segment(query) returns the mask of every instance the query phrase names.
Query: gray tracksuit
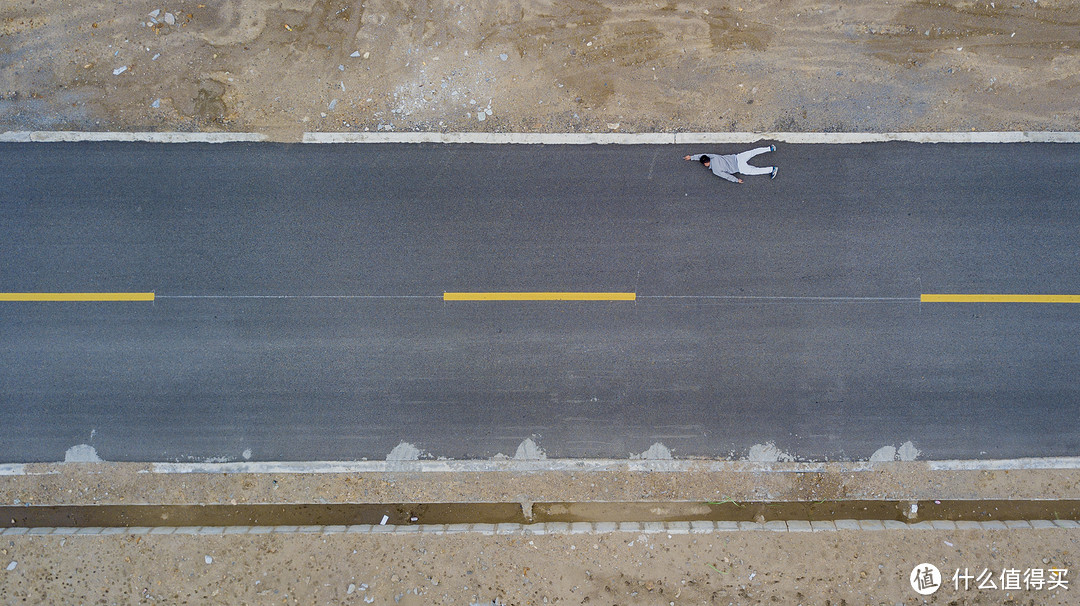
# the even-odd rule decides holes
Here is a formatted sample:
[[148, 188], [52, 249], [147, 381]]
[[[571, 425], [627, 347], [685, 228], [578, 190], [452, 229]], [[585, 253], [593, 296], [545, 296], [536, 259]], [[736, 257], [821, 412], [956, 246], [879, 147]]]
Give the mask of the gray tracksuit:
[[738, 182], [738, 178], [733, 175], [739, 171], [737, 155], [699, 154], [690, 156], [692, 161], [699, 161], [702, 156], [708, 157], [710, 161], [710, 170], [717, 176], [732, 182]]

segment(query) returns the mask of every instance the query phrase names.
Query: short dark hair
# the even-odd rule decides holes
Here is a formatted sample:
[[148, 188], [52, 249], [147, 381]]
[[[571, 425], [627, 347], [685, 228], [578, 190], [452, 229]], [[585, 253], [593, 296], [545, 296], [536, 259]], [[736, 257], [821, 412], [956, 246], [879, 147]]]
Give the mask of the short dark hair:
[[710, 160], [709, 156], [705, 155], [702, 155], [699, 161], [703, 164], [707, 164], [711, 161]]

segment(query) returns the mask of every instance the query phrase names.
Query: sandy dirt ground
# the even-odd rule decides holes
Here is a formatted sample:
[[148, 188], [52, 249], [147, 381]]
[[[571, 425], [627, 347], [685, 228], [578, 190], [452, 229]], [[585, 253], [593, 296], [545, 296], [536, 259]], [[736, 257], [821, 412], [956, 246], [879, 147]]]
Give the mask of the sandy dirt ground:
[[[1080, 530], [965, 530], [843, 531], [818, 533], [730, 532], [696, 535], [624, 533], [546, 536], [302, 534], [263, 536], [5, 536], [0, 539], [0, 603], [211, 604], [511, 604], [914, 604], [923, 601], [909, 586], [908, 576], [915, 565], [931, 562], [946, 574], [947, 586], [925, 600], [932, 604], [1076, 604], [1078, 588], [1003, 590], [1000, 575], [1007, 570], [1066, 568], [1075, 577]], [[24, 475], [0, 476], [0, 503], [6, 505], [172, 503], [319, 503], [617, 501], [675, 501], [873, 499], [1080, 499], [1080, 476], [1072, 469], [936, 471], [924, 462], [883, 463], [853, 470], [851, 464], [830, 462], [812, 473], [798, 463], [756, 464], [737, 462], [677, 473], [613, 468], [605, 471], [443, 473], [399, 471], [376, 473], [315, 474], [293, 473], [154, 473], [149, 466], [130, 464], [38, 464], [26, 467]], [[953, 572], [965, 568], [974, 576], [990, 569], [997, 588], [957, 590], [950, 584]]]
[[1080, 130], [1080, 4], [1070, 0], [933, 1], [857, 0], [849, 3], [806, 0], [729, 1], [453, 0], [168, 0], [70, 3], [64, 0], [16, 0], [0, 5], [0, 130], [194, 130], [258, 131], [289, 141], [305, 131], [495, 131], [499, 132]]
[[[483, 604], [682, 604], [887, 605], [924, 603], [908, 582], [912, 569], [924, 562], [934, 563], [945, 577], [945, 586], [924, 599], [926, 604], [1009, 604], [1066, 605], [1079, 603], [1080, 586], [1074, 586], [1080, 533], [1051, 529], [1018, 531], [839, 531], [819, 533], [730, 532], [696, 535], [622, 533], [530, 536], [435, 535], [406, 537], [344, 534], [225, 536], [4, 537], [0, 550], [0, 602], [7, 604]], [[1023, 574], [1037, 568], [1047, 580], [1052, 569], [1067, 569], [1068, 588], [1024, 585]], [[995, 589], [980, 589], [974, 579], [954, 587], [952, 576], [965, 568], [972, 577], [991, 572]], [[1021, 589], [1003, 590], [1002, 572], [1019, 570]]]

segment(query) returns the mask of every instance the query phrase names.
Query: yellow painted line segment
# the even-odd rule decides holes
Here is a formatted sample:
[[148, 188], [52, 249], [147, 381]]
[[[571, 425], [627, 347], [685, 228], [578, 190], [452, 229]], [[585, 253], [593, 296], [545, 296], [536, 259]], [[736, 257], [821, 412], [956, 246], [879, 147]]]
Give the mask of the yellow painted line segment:
[[13, 302], [120, 302], [143, 301], [154, 301], [155, 293], [151, 292], [147, 293], [118, 292], [106, 293], [25, 293], [0, 293], [0, 301]]
[[615, 292], [444, 292], [443, 301], [636, 301], [636, 293]]
[[1019, 294], [921, 294], [921, 302], [932, 303], [1075, 303], [1080, 303], [1080, 295]]

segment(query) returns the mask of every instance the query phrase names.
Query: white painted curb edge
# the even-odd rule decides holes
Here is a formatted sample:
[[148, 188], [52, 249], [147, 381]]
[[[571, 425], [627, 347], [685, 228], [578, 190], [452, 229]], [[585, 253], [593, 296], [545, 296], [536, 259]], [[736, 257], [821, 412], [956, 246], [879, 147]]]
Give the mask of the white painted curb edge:
[[64, 131], [8, 131], [0, 134], [0, 142], [17, 142], [21, 143], [34, 142], [52, 143], [57, 142], [137, 142], [160, 143], [212, 143], [259, 142], [268, 140], [267, 135], [256, 133], [196, 133], [174, 132], [86, 132]]
[[[897, 462], [799, 463], [778, 463], [739, 461], [612, 460], [553, 460], [527, 461], [516, 460], [500, 461], [473, 460], [469, 461], [356, 461], [189, 463], [122, 463], [129, 465], [147, 465], [151, 468], [137, 473], [178, 474], [338, 474], [363, 473], [476, 473], [493, 472], [516, 473], [565, 472], [593, 472], [713, 473], [720, 472], [747, 473], [850, 473], [880, 470]], [[1056, 457], [1049, 458], [973, 461], [918, 461], [898, 463], [925, 465], [927, 470], [940, 472], [963, 471], [1080, 470], [1080, 457]], [[29, 464], [0, 464], [0, 476], [53, 475], [61, 473], [55, 466], [38, 472]], [[110, 465], [107, 461], [84, 465]]]
[[960, 531], [965, 530], [1002, 531], [1055, 529], [1080, 530], [1080, 523], [1070, 520], [1019, 520], [979, 522], [975, 521], [929, 521], [906, 523], [893, 520], [837, 520], [833, 521], [772, 521], [763, 523], [723, 521], [659, 522], [555, 522], [532, 524], [501, 523], [497, 524], [390, 525], [284, 526], [164, 527], [49, 527], [0, 529], [0, 536], [28, 535], [33, 536], [56, 535], [70, 536], [135, 535], [251, 535], [278, 534], [346, 534], [445, 535], [470, 533], [484, 535], [552, 535], [601, 534], [614, 532], [679, 535], [745, 531], [788, 532], [822, 532], [916, 530]]
[[[575, 145], [596, 144], [742, 144], [765, 140], [796, 144], [854, 144], [898, 141], [924, 143], [1080, 143], [1080, 132], [1046, 132], [1004, 131], [1000, 132], [913, 132], [867, 133], [736, 132], [728, 133], [529, 133], [433, 132], [304, 132], [301, 140], [305, 143], [398, 143], [541, 144]], [[269, 141], [269, 136], [262, 133], [110, 132], [42, 131], [7, 131], [0, 134], [0, 142], [137, 142], [160, 143], [224, 143]]]
[[[894, 462], [874, 462], [864, 461], [820, 463], [684, 460], [565, 459], [519, 460], [459, 460], [239, 462], [170, 462], [126, 463], [132, 465], [148, 464], [150, 468], [139, 473], [181, 474], [188, 473], [215, 474], [323, 474], [413, 472], [433, 473], [524, 472], [632, 472], [708, 473], [723, 472], [748, 473], [825, 473], [831, 471], [842, 473], [865, 472], [884, 469], [891, 465], [925, 465], [928, 471], [1080, 470], [1080, 457], [1047, 457], [992, 460], [957, 460]], [[0, 476], [35, 475], [30, 464], [0, 464]], [[88, 465], [109, 465], [108, 461]]]
[[[581, 459], [545, 459], [541, 460], [465, 460], [364, 461], [193, 463], [151, 463], [153, 473], [267, 473], [275, 474], [304, 473], [374, 473], [397, 472], [458, 473], [494, 472], [661, 472], [822, 473], [832, 470], [843, 473], [871, 471], [889, 466], [894, 462], [804, 463], [737, 461]], [[1053, 457], [979, 461], [957, 460], [901, 462], [906, 463], [925, 464], [930, 471], [978, 471], [989, 470], [1080, 469], [1080, 457]]]

